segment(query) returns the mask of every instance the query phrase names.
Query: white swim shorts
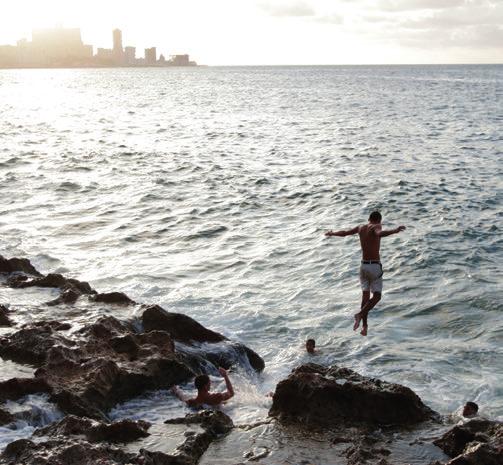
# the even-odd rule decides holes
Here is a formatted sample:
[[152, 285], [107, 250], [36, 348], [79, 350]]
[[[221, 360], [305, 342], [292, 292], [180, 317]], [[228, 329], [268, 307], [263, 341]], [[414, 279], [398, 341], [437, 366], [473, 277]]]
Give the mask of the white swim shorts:
[[368, 291], [382, 293], [383, 281], [383, 274], [382, 265], [380, 262], [372, 261], [373, 262], [366, 261], [362, 261], [359, 274], [362, 291]]

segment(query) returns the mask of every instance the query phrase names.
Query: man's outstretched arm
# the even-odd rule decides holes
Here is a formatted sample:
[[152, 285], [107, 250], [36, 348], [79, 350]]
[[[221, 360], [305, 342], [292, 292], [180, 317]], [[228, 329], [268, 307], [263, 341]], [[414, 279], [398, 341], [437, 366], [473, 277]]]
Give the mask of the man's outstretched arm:
[[357, 226], [353, 228], [348, 230], [332, 231], [331, 230], [325, 233], [325, 236], [329, 237], [332, 236], [344, 237], [345, 236], [357, 234], [359, 231], [359, 226]]
[[401, 225], [396, 228], [388, 230], [384, 230], [379, 226], [377, 226], [374, 230], [375, 234], [379, 237], [385, 237], [402, 232], [406, 229], [406, 227]]

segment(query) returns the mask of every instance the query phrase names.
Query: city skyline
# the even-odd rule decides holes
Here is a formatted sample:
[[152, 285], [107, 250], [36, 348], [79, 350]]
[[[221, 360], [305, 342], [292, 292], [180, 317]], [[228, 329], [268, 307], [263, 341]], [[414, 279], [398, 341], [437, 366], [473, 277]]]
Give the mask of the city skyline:
[[129, 45], [124, 47], [121, 29], [115, 29], [111, 31], [112, 47], [95, 47], [91, 44], [84, 43], [80, 28], [66, 28], [59, 26], [54, 28], [33, 29], [31, 36], [31, 41], [25, 38], [19, 39], [15, 45], [0, 45], [0, 68], [89, 67], [117, 67], [158, 66], [196, 66], [197, 62], [191, 61], [188, 54], [180, 54], [170, 55], [168, 59], [161, 53], [158, 57], [156, 46], [145, 48], [143, 57], [136, 57], [136, 47]]
[[68, 27], [79, 27], [86, 43], [91, 43], [100, 48], [110, 47], [109, 30], [116, 27], [128, 32], [128, 41], [141, 50], [157, 44], [168, 47], [171, 54], [189, 53], [202, 63], [211, 65], [301, 64], [474, 63], [503, 63], [503, 2], [494, 0], [242, 0], [215, 0], [211, 2], [199, 0], [173, 0], [167, 3], [153, 0], [146, 0], [140, 4], [129, 0], [101, 2], [95, 0], [68, 2], [49, 0], [42, 2], [26, 0], [22, 3], [4, 6], [0, 22], [0, 44], [15, 44], [20, 37], [29, 35], [32, 28], [53, 26], [59, 24]]

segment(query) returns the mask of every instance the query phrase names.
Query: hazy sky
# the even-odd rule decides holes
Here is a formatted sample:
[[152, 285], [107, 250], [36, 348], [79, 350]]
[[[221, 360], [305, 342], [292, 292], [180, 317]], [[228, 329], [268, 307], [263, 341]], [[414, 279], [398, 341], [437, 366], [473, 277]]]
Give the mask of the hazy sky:
[[269, 64], [453, 63], [494, 62], [503, 63], [503, 0], [137, 0], [0, 0], [0, 44], [11, 43], [22, 37], [30, 39], [32, 27], [61, 25], [81, 28], [84, 42], [96, 46], [111, 47], [111, 29], [122, 28], [124, 45], [135, 45], [138, 49], [137, 56], [143, 56], [143, 48], [155, 45], [164, 54], [189, 53], [197, 62], [212, 65]]

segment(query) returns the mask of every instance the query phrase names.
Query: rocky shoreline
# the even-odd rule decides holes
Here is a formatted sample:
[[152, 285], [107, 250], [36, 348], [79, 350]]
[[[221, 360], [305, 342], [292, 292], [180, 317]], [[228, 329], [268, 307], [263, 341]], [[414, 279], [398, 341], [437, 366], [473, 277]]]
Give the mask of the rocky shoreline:
[[[136, 321], [119, 319], [110, 315], [100, 317], [95, 322], [73, 329], [71, 321], [43, 320], [19, 325], [6, 302], [0, 302], [0, 325], [10, 329], [0, 337], [0, 358], [36, 368], [33, 377], [7, 379], [0, 382], [0, 426], [14, 425], [19, 415], [5, 408], [5, 404], [33, 394], [43, 394], [65, 415], [63, 419], [35, 431], [32, 438], [12, 441], [0, 455], [0, 464], [53, 465], [90, 464], [171, 464], [196, 465], [213, 442], [236, 430], [231, 419], [221, 411], [203, 411], [167, 421], [165, 425], [187, 425], [185, 440], [170, 454], [140, 448], [135, 454], [123, 446], [149, 436], [150, 423], [129, 419], [112, 422], [109, 413], [115, 406], [150, 391], [169, 388], [176, 384], [188, 382], [197, 374], [215, 371], [218, 366], [229, 368], [237, 367], [259, 373], [266, 367], [262, 358], [251, 349], [203, 326], [186, 315], [170, 312], [157, 305], [140, 305], [121, 292], [99, 293], [87, 283], [58, 274], [43, 275], [26, 259], [0, 257], [0, 272], [4, 286], [20, 290], [34, 287], [58, 289], [59, 297], [46, 302], [46, 306], [72, 305], [81, 299], [87, 299], [91, 305], [138, 306], [140, 315]], [[394, 438], [403, 431], [417, 431], [421, 435], [430, 428], [437, 430], [442, 423], [441, 417], [422, 402], [412, 390], [404, 386], [362, 376], [347, 368], [307, 364], [293, 370], [289, 377], [278, 384], [274, 393], [268, 421], [293, 428], [302, 435], [310, 431], [322, 431], [332, 446], [338, 463], [387, 465], [395, 463], [391, 451]], [[443, 435], [429, 440], [451, 458], [435, 465], [503, 464], [503, 427], [499, 423], [475, 419], [461, 426], [443, 425]], [[243, 454], [245, 461], [266, 465], [276, 463], [267, 452]]]

